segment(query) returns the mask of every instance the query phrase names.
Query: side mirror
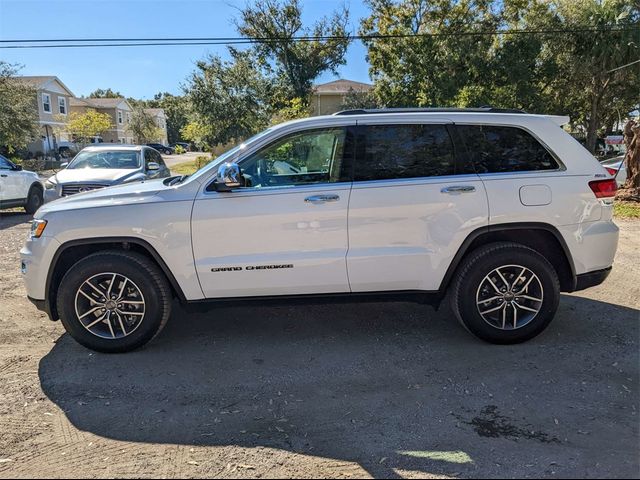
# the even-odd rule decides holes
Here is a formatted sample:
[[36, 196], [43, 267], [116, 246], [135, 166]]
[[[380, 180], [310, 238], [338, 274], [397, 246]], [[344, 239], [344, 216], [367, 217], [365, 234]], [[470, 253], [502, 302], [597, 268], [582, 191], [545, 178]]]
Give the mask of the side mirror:
[[60, 164], [60, 168], [62, 169], [66, 168], [69, 164], [69, 162], [64, 162]]
[[232, 191], [230, 190], [241, 186], [241, 174], [240, 169], [237, 163], [232, 163], [228, 162], [219, 166], [215, 180], [216, 190], [219, 191]]
[[149, 162], [147, 166], [147, 170], [150, 171], [156, 171], [160, 170], [160, 165], [156, 162]]

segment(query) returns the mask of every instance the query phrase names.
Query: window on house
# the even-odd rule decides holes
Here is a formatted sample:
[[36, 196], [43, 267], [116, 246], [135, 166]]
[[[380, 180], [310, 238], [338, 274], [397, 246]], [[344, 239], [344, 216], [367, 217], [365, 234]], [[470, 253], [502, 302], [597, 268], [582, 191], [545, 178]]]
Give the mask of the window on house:
[[123, 123], [123, 116], [122, 111], [118, 111], [118, 123], [121, 124]]
[[128, 111], [126, 117], [128, 123], [132, 122], [131, 121], [131, 115]]
[[58, 97], [59, 109], [59, 113], [62, 114], [66, 115], [67, 111], [66, 110], [66, 98], [62, 97]]
[[43, 93], [42, 96], [43, 108], [44, 112], [52, 113], [51, 112], [51, 99], [49, 94]]

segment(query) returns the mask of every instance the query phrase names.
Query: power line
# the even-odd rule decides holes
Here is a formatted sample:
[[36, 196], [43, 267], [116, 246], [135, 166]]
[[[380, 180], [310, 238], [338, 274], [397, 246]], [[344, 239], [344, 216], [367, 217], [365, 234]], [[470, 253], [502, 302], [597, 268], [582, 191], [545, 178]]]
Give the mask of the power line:
[[401, 34], [328, 36], [303, 36], [282, 38], [274, 37], [189, 37], [167, 38], [106, 38], [84, 39], [28, 39], [24, 40], [10, 39], [0, 40], [0, 49], [69, 48], [89, 48], [151, 46], [233, 45], [250, 44], [290, 42], [337, 41], [370, 40], [382, 40], [406, 38], [435, 37], [449, 37], [499, 35], [521, 35], [542, 34], [561, 35], [579, 33], [618, 32], [624, 32], [640, 30], [640, 26], [629, 27], [598, 28], [594, 27], [563, 29], [520, 30], [516, 29], [485, 31], [440, 32]]

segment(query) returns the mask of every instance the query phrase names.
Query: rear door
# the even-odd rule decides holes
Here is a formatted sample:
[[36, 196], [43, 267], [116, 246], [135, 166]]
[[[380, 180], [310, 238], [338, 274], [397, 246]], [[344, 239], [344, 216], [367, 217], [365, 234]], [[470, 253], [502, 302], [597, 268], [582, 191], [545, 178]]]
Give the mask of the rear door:
[[471, 231], [488, 224], [487, 200], [483, 185], [472, 165], [459, 160], [451, 122], [433, 117], [430, 121], [417, 120], [395, 121], [374, 118], [359, 123], [353, 185], [349, 207], [349, 249], [347, 261], [351, 290], [357, 292], [414, 290], [429, 291], [438, 290], [445, 273], [457, 251]]

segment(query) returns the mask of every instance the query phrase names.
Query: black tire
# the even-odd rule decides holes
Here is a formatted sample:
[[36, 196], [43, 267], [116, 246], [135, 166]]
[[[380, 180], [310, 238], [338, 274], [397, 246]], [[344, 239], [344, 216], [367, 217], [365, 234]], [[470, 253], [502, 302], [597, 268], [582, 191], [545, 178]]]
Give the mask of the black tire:
[[42, 206], [44, 202], [43, 195], [43, 190], [36, 186], [32, 186], [29, 191], [27, 199], [27, 202], [24, 207], [26, 212], [31, 215], [35, 214], [38, 209]]
[[[132, 351], [145, 345], [158, 335], [166, 324], [170, 316], [172, 296], [170, 286], [164, 274], [152, 260], [138, 253], [119, 251], [106, 251], [92, 254], [74, 264], [63, 277], [58, 290], [57, 307], [61, 321], [66, 330], [77, 342], [90, 349], [105, 353], [118, 353]], [[76, 294], [85, 281], [95, 276], [107, 272], [124, 276], [134, 283], [142, 294], [145, 305], [144, 315], [136, 328], [127, 335], [117, 338], [104, 338], [91, 332], [83, 325], [76, 312]], [[115, 319], [111, 325], [117, 328]]]
[[[557, 272], [545, 257], [533, 249], [516, 243], [498, 242], [483, 246], [472, 252], [462, 261], [453, 283], [450, 297], [452, 309], [461, 324], [471, 333], [482, 340], [496, 344], [516, 344], [532, 339], [543, 331], [553, 319], [558, 307], [560, 295], [560, 288]], [[535, 315], [515, 307], [520, 306], [515, 300], [523, 302], [528, 301], [512, 297], [517, 294], [495, 300], [491, 303], [482, 303], [483, 312], [486, 316], [488, 311], [496, 305], [500, 306], [504, 304], [503, 324], [493, 325], [481, 315], [477, 294], [482, 301], [482, 288], [488, 288], [493, 296], [506, 295], [506, 293], [493, 292], [494, 288], [486, 278], [498, 268], [508, 268], [504, 266], [511, 266], [513, 272], [523, 266], [537, 276], [536, 285], [540, 285], [542, 301], [528, 305], [539, 310]], [[522, 313], [523, 325], [517, 328], [511, 328], [511, 320], [519, 318], [513, 314], [515, 310]], [[519, 279], [523, 283], [527, 283], [519, 276], [513, 275], [505, 280], [513, 284]], [[509, 328], [504, 330], [504, 318], [509, 315]], [[502, 284], [494, 277], [496, 285], [501, 292]], [[522, 283], [512, 289], [522, 292]], [[526, 315], [533, 316], [526, 324]], [[528, 291], [519, 295], [526, 296]]]

